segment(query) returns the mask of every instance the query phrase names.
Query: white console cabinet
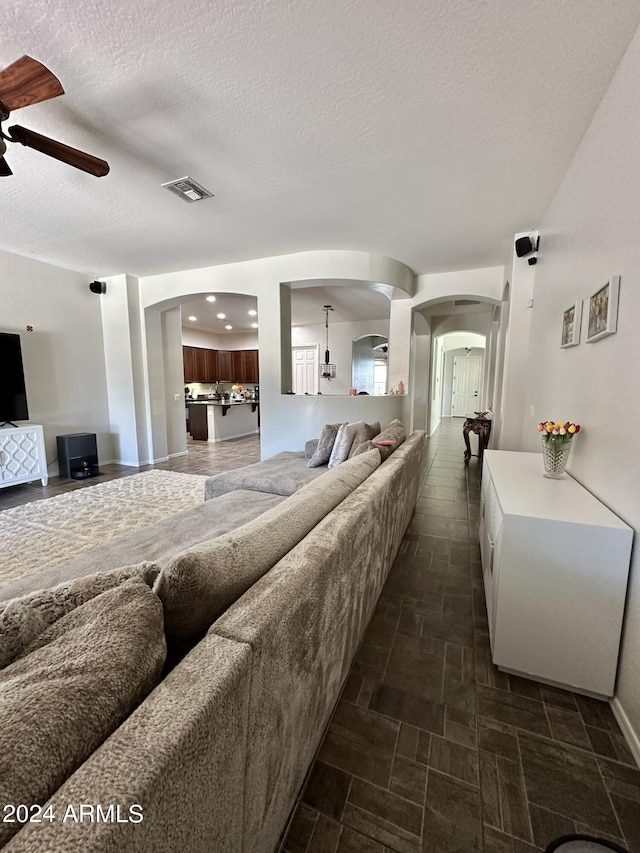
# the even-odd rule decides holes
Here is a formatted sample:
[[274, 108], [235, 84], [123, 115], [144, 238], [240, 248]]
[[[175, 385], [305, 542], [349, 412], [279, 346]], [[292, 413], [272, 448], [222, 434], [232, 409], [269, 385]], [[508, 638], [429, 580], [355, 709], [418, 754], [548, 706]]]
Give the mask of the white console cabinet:
[[47, 485], [48, 477], [42, 425], [29, 424], [16, 427], [9, 426], [0, 428], [0, 488], [41, 479], [43, 487]]
[[493, 662], [502, 670], [602, 697], [613, 696], [633, 536], [634, 531], [567, 473], [560, 481], [544, 478], [542, 454], [505, 451], [485, 451], [483, 466], [480, 515], [480, 542]]

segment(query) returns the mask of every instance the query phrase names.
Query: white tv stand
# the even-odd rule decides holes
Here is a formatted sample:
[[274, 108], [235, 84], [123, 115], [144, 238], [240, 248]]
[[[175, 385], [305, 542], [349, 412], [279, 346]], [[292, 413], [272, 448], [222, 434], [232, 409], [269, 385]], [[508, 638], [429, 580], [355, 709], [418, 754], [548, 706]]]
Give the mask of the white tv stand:
[[33, 481], [39, 479], [45, 487], [48, 482], [48, 475], [42, 425], [27, 424], [19, 426], [6, 425], [0, 428], [0, 488]]
[[613, 696], [633, 536], [633, 530], [569, 475], [557, 481], [543, 477], [542, 454], [505, 451], [485, 451], [483, 466], [479, 533], [493, 663], [501, 669], [599, 697]]

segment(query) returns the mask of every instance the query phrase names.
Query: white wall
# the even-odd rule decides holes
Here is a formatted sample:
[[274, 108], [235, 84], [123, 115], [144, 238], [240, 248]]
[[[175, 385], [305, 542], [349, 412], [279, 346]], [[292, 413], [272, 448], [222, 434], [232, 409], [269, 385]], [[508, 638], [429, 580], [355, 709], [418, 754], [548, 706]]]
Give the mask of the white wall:
[[[291, 363], [290, 317], [283, 317], [287, 306], [281, 307], [281, 292], [291, 281], [343, 280], [346, 287], [352, 281], [374, 282], [390, 296], [402, 294], [409, 298], [415, 289], [415, 277], [407, 266], [392, 259], [364, 252], [336, 251], [321, 251], [289, 255], [166, 274], [140, 279], [140, 296], [146, 315], [150, 310], [174, 308], [187, 297], [208, 293], [219, 288], [225, 292], [257, 296], [258, 300], [261, 404], [261, 451], [264, 458], [281, 450], [304, 447], [304, 440], [318, 435], [323, 423], [362, 417], [385, 420], [403, 416], [402, 398], [324, 396], [315, 398], [287, 396], [281, 393], [287, 367], [290, 381]], [[149, 382], [150, 420], [154, 457], [166, 446], [165, 421], [154, 408], [165, 403], [157, 396], [157, 384]], [[161, 340], [154, 335], [147, 337], [147, 362], [149, 370], [162, 358]], [[181, 361], [182, 353], [178, 348], [171, 357]], [[362, 400], [378, 401], [373, 408]], [[390, 354], [394, 338], [390, 329]]]
[[222, 350], [228, 350], [233, 351], [247, 349], [258, 349], [258, 334], [257, 330], [253, 332], [226, 334], [214, 333], [182, 326], [182, 345]]
[[[319, 378], [319, 390], [324, 395], [348, 395], [352, 384], [352, 352], [354, 339], [367, 334], [378, 334], [386, 337], [389, 332], [389, 322], [384, 320], [366, 321], [333, 324], [329, 316], [329, 346], [331, 362], [336, 365], [336, 378], [331, 380]], [[318, 344], [319, 358], [323, 363], [326, 344], [326, 330], [324, 324], [312, 324], [314, 325], [293, 326], [291, 332], [291, 346], [312, 345]]]
[[[99, 462], [104, 463], [113, 460], [113, 448], [109, 425], [101, 319], [101, 296], [89, 292], [89, 276], [5, 252], [0, 252], [0, 330], [21, 334], [21, 339], [30, 422], [43, 424], [49, 472], [58, 475], [56, 435], [89, 431], [97, 435]], [[26, 325], [34, 326], [32, 332], [26, 332]]]
[[[640, 375], [638, 369], [638, 330], [640, 326], [640, 181], [638, 83], [640, 76], [640, 34], [636, 34], [613, 80], [540, 227], [540, 251], [535, 273], [534, 303], [525, 402], [525, 428], [521, 448], [533, 451], [540, 450], [536, 422], [549, 419], [570, 419], [584, 426], [572, 449], [568, 470], [637, 532], [640, 528], [640, 455], [635, 428], [640, 421]], [[640, 759], [640, 546], [636, 540], [629, 584], [622, 649], [614, 707], [633, 732]], [[578, 347], [559, 349], [562, 313], [575, 300], [585, 299], [613, 274], [621, 275], [618, 333], [592, 344], [584, 343], [585, 317], [582, 326], [582, 341]], [[534, 415], [529, 417], [529, 406], [534, 406]]]

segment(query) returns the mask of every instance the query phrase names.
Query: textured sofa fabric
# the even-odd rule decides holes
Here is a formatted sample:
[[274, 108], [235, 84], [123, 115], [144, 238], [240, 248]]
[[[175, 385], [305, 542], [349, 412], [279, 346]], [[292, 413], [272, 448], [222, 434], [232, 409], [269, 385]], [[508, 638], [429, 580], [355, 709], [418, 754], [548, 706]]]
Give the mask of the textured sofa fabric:
[[387, 458], [406, 440], [407, 434], [403, 424], [397, 419], [390, 422], [385, 429], [372, 439], [373, 443], [379, 447], [383, 461]]
[[93, 573], [104, 572], [145, 561], [152, 561], [160, 567], [166, 565], [171, 558], [191, 545], [226, 533], [249, 521], [282, 501], [283, 497], [262, 492], [239, 490], [172, 515], [170, 521], [164, 519], [132, 533], [112, 540], [96, 549], [82, 553], [77, 556], [45, 569], [22, 580], [13, 582], [0, 588], [0, 601], [22, 596], [35, 590], [47, 589], [58, 584]]
[[[142, 578], [132, 578], [115, 588], [106, 591], [73, 610], [46, 628], [18, 659], [0, 672], [0, 802], [14, 804], [43, 804], [60, 786], [100, 745], [147, 695], [159, 679], [166, 655], [161, 604]], [[19, 824], [0, 822], [0, 845], [19, 829]]]
[[335, 442], [340, 430], [345, 425], [340, 423], [328, 424], [324, 426], [313, 453], [307, 464], [311, 468], [328, 465]]
[[207, 479], [205, 483], [205, 501], [238, 489], [255, 490], [285, 496], [289, 496], [306, 484], [327, 471], [326, 465], [309, 468], [303, 451], [284, 451], [266, 460], [229, 472], [223, 472]]
[[380, 465], [380, 453], [376, 450], [346, 463], [326, 475], [322, 480], [309, 483], [280, 504], [252, 521], [225, 535], [194, 546], [176, 557], [162, 570], [154, 588], [164, 605], [165, 629], [170, 645], [178, 647], [195, 639], [205, 631], [217, 617], [305, 536], [332, 510]]
[[145, 818], [139, 823], [83, 823], [61, 822], [26, 825], [5, 848], [7, 853], [214, 853], [241, 853], [243, 832], [243, 800], [246, 754], [246, 732], [251, 676], [249, 647], [211, 635], [201, 641], [93, 755], [59, 789], [50, 800], [56, 814], [63, 815], [68, 803], [120, 804], [125, 815], [131, 803], [141, 804]]
[[71, 611], [103, 592], [119, 585], [130, 578], [140, 578], [151, 587], [160, 569], [153, 563], [146, 562], [139, 565], [92, 575], [61, 584], [51, 589], [43, 590], [0, 604], [0, 670], [25, 651], [47, 627]]
[[[332, 469], [307, 469], [304, 453], [279, 454], [270, 474], [281, 483], [278, 462], [292, 465], [291, 481], [302, 468], [311, 473], [312, 488], [326, 504], [324, 515], [305, 533], [302, 526], [297, 541], [222, 614], [208, 632], [146, 698], [51, 797], [50, 803], [60, 815], [69, 803], [120, 804], [124, 814], [132, 803], [140, 804], [145, 815], [142, 823], [47, 823], [26, 825], [6, 846], [7, 853], [158, 853], [273, 853], [412, 514], [420, 478], [424, 433], [415, 433], [381, 465], [379, 448]], [[226, 501], [249, 502], [253, 495], [270, 514], [288, 502], [281, 496], [227, 482], [225, 492], [202, 505], [221, 508]], [[166, 568], [185, 545], [171, 552], [170, 537], [182, 537], [174, 515], [166, 528], [162, 553], [148, 552], [148, 557]], [[344, 476], [366, 456], [375, 459], [374, 471], [345, 490]], [[279, 520], [284, 531], [305, 487], [300, 481], [291, 492], [300, 489]], [[184, 524], [203, 542], [206, 538], [205, 512], [194, 526], [185, 517]], [[122, 539], [123, 551], [111, 550], [103, 564], [108, 567], [127, 549]], [[262, 544], [258, 535], [248, 540], [258, 555]], [[93, 603], [98, 597], [62, 618], [61, 622]], [[137, 558], [141, 539], [130, 543]], [[115, 565], [131, 565], [135, 558]]]
[[251, 699], [249, 710], [244, 821], [244, 853], [272, 853], [319, 742], [414, 509], [420, 478], [425, 434], [416, 432], [396, 453], [361, 484], [216, 621], [211, 631], [249, 646], [253, 654]]
[[376, 422], [372, 424], [368, 424], [363, 421], [359, 426], [354, 437], [349, 454], [349, 458], [355, 455], [358, 448], [364, 443], [372, 439], [380, 433], [380, 423]]

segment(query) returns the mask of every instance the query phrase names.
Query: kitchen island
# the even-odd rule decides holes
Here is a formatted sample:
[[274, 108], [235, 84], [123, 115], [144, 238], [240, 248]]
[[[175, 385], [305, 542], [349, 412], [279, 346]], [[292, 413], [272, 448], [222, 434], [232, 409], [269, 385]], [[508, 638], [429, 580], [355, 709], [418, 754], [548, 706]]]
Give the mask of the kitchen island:
[[233, 439], [259, 433], [259, 403], [255, 401], [224, 402], [205, 400], [188, 402], [189, 410], [189, 426], [191, 437], [195, 440], [215, 442]]

